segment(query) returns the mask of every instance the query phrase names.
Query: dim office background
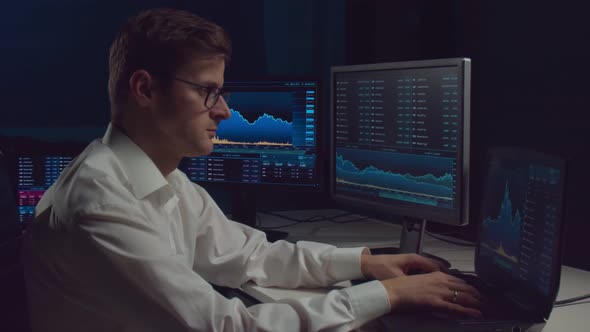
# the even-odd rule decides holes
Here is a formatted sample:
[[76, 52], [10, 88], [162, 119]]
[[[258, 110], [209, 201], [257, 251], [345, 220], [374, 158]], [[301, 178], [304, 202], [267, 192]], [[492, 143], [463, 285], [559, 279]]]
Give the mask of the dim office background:
[[[311, 78], [320, 80], [319, 159], [328, 154], [329, 67], [339, 65], [455, 57], [472, 58], [472, 210], [471, 225], [460, 229], [432, 224], [433, 230], [441, 232], [456, 232], [465, 239], [474, 240], [484, 154], [489, 147], [497, 145], [516, 145], [564, 155], [571, 161], [566, 200], [565, 264], [590, 270], [590, 258], [584, 254], [589, 248], [590, 218], [587, 212], [590, 186], [590, 115], [589, 71], [590, 49], [586, 45], [590, 36], [590, 28], [581, 5], [545, 5], [535, 1], [284, 0], [151, 1], [37, 1], [2, 3], [0, 26], [1, 53], [0, 70], [0, 127], [43, 126], [75, 127], [99, 125], [102, 131], [108, 122], [109, 110], [107, 87], [109, 46], [118, 29], [126, 18], [145, 8], [166, 7], [186, 9], [217, 22], [228, 30], [234, 43], [234, 55], [225, 80], [272, 78]], [[282, 196], [259, 190], [258, 210], [280, 210], [333, 207], [325, 189], [314, 194], [287, 192]], [[205, 185], [224, 210], [228, 208], [230, 187]], [[1, 148], [7, 153], [15, 153], [1, 140]], [[2, 258], [12, 255], [3, 251]], [[329, 169], [324, 163], [323, 173]]]

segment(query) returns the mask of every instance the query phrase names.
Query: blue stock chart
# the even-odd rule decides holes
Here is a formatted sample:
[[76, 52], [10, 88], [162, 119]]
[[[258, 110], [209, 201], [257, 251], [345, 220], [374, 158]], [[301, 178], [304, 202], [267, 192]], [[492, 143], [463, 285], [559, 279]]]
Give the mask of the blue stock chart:
[[337, 176], [336, 181], [339, 185], [358, 192], [376, 193], [378, 197], [385, 199], [392, 199], [434, 206], [442, 206], [451, 203], [453, 195], [453, 178], [452, 174], [453, 166], [452, 159], [447, 158], [416, 156], [404, 154], [396, 154], [380, 152], [363, 152], [347, 149], [339, 149], [336, 158], [336, 170]]
[[288, 82], [229, 82], [224, 86], [231, 90], [231, 97], [228, 103], [231, 110], [230, 118], [220, 122], [216, 135], [213, 139], [214, 149], [210, 155], [196, 158], [186, 158], [181, 162], [180, 169], [187, 173], [190, 179], [197, 182], [247, 183], [254, 184], [277, 184], [293, 186], [318, 187], [319, 183], [316, 170], [316, 102], [317, 84], [313, 82], [286, 81]]
[[[518, 259], [520, 248], [520, 239], [523, 205], [524, 201], [518, 199], [519, 205], [513, 204], [510, 192], [509, 183], [506, 182], [502, 201], [500, 205], [499, 210], [495, 217], [487, 216], [483, 221], [482, 227], [486, 229], [482, 233], [482, 243], [490, 250], [514, 263], [518, 263]], [[522, 195], [522, 191], [513, 196]]]
[[231, 109], [231, 117], [227, 120], [220, 123], [217, 133], [218, 136], [214, 139], [214, 144], [231, 144], [264, 145], [291, 146], [293, 145], [294, 132], [293, 123], [278, 117], [265, 113], [261, 115], [255, 120], [251, 122], [247, 119], [237, 110]]

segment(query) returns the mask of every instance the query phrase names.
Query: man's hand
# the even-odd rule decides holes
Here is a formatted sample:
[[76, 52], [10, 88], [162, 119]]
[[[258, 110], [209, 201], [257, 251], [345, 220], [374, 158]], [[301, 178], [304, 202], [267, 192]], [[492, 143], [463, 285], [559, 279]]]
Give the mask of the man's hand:
[[442, 270], [444, 267], [434, 260], [426, 258], [416, 254], [381, 255], [362, 254], [361, 257], [361, 271], [365, 277], [371, 279], [383, 280], [403, 276], [421, 273], [428, 273]]
[[426, 274], [410, 276], [403, 276], [391, 279], [381, 281], [387, 290], [391, 305], [392, 311], [419, 310], [433, 310], [457, 314], [462, 314], [476, 317], [481, 316], [481, 312], [477, 308], [481, 307], [481, 295], [475, 288], [468, 284], [463, 280], [441, 272], [435, 272]]

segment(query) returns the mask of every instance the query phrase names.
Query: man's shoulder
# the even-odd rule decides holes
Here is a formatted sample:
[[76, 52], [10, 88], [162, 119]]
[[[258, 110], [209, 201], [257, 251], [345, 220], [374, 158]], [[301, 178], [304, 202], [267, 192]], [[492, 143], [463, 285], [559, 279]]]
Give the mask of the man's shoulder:
[[98, 206], [119, 202], [123, 199], [128, 200], [133, 196], [130, 191], [128, 181], [124, 171], [116, 156], [110, 148], [100, 142], [93, 142], [67, 167], [54, 185], [53, 204], [55, 208], [73, 213], [80, 213]]
[[97, 140], [89, 145], [80, 155], [76, 157], [68, 167], [64, 170], [63, 175], [59, 178], [65, 182], [74, 182], [82, 180], [90, 180], [92, 179], [102, 181], [106, 179], [117, 182], [125, 181], [126, 177], [121, 165], [114, 152], [106, 145]]

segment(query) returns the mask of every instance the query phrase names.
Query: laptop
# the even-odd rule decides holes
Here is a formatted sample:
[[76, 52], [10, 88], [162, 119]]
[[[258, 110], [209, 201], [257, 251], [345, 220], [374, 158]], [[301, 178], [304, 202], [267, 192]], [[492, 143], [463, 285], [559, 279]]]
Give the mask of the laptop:
[[462, 274], [456, 275], [476, 287], [486, 296], [487, 300], [483, 308], [481, 318], [469, 318], [438, 314], [391, 314], [381, 320], [382, 328], [398, 331], [489, 331], [499, 332], [530, 331], [541, 329], [551, 313], [559, 288], [562, 250], [561, 236], [563, 227], [566, 164], [564, 159], [520, 148], [495, 148], [490, 151], [487, 160], [487, 171], [479, 222], [478, 238], [475, 255], [475, 274]]

